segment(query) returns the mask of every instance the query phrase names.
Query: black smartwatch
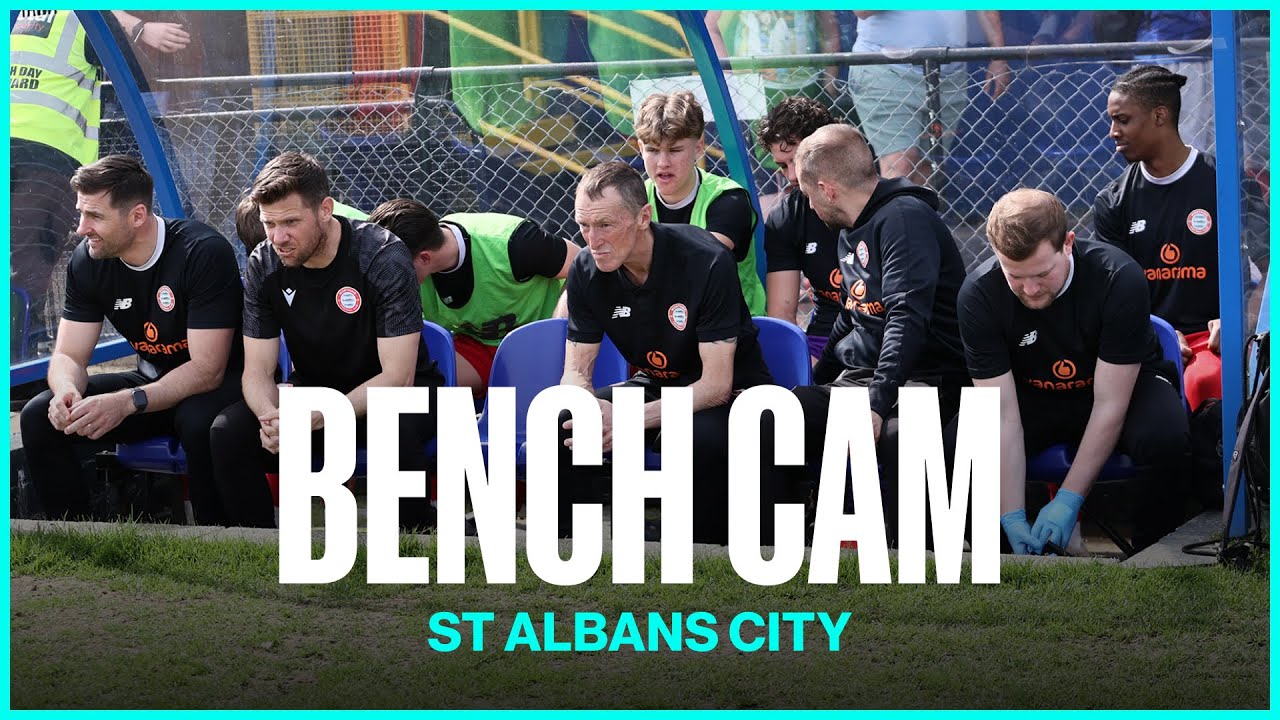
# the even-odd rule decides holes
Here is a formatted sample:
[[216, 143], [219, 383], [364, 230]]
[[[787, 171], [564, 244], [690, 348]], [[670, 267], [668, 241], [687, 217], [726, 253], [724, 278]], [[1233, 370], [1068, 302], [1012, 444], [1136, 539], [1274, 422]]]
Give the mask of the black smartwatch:
[[148, 405], [148, 398], [145, 391], [141, 387], [132, 389], [132, 398], [133, 404], [137, 413], [144, 413]]

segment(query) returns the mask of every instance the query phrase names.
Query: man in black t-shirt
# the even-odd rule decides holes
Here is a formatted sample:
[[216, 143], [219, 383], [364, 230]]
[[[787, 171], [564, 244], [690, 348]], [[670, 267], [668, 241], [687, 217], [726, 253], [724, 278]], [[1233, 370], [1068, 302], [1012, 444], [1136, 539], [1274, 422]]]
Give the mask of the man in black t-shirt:
[[[968, 367], [976, 385], [1001, 389], [1001, 524], [1015, 554], [1039, 553], [1047, 540], [1066, 547], [1076, 525], [1077, 516], [1105, 461], [1116, 449], [1130, 456], [1138, 465], [1151, 467], [1152, 492], [1145, 493], [1135, 513], [1137, 546], [1155, 541], [1181, 520], [1190, 432], [1171, 364], [1164, 360], [1149, 319], [1149, 303], [1142, 269], [1121, 251], [1107, 244], [1076, 240], [1066, 229], [1065, 208], [1054, 196], [1039, 190], [1021, 189], [1004, 196], [993, 207], [986, 229], [996, 256], [965, 282], [960, 294], [960, 322]], [[1026, 459], [1057, 443], [1078, 444], [1079, 449], [1060, 489], [1029, 526], [1025, 510]]]
[[[187, 454], [191, 502], [200, 524], [219, 524], [225, 519], [213, 485], [208, 428], [219, 411], [239, 396], [241, 292], [234, 253], [228, 242], [213, 229], [199, 222], [161, 218], [151, 213], [153, 181], [136, 159], [114, 154], [77, 170], [71, 181], [80, 215], [77, 233], [85, 237], [76, 248], [67, 271], [66, 301], [48, 371], [49, 389], [30, 401], [21, 413], [21, 429], [29, 472], [49, 517], [83, 517], [89, 510], [88, 482], [82, 476], [74, 448], [88, 441], [130, 442], [165, 434], [176, 434]], [[91, 375], [86, 374], [105, 316], [139, 355], [135, 372]]]
[[[743, 299], [732, 254], [705, 230], [686, 225], [652, 224], [642, 177], [626, 164], [615, 160], [590, 170], [578, 185], [574, 213], [590, 252], [579, 253], [570, 268], [567, 286], [570, 312], [563, 383], [592, 389], [592, 372], [604, 335], [608, 335], [627, 361], [641, 372], [624, 384], [646, 389], [646, 444], [652, 448], [657, 439], [662, 387], [689, 386], [693, 394], [693, 501], [695, 542], [726, 543], [728, 536], [728, 425], [730, 402], [736, 391], [772, 382]], [[565, 442], [572, 436], [568, 412], [561, 416], [561, 450], [559, 460], [560, 530], [567, 537], [572, 503], [584, 493], [597, 469], [572, 465], [572, 456]], [[766, 415], [762, 446], [762, 531], [766, 544], [772, 544], [772, 502], [777, 498], [779, 476], [772, 468], [772, 428]], [[598, 391], [603, 417], [604, 451], [610, 450], [613, 387]]]
[[806, 417], [806, 456], [812, 464], [821, 456], [832, 387], [860, 386], [869, 388], [872, 424], [885, 485], [886, 518], [892, 524], [896, 521], [897, 471], [897, 398], [900, 387], [910, 384], [938, 386], [943, 425], [958, 411], [960, 387], [968, 383], [956, 315], [956, 296], [964, 277], [964, 265], [950, 232], [938, 215], [936, 194], [903, 178], [880, 178], [865, 140], [851, 125], [823, 126], [801, 141], [795, 155], [799, 183], [817, 215], [831, 228], [839, 228], [838, 253], [846, 304], [843, 312], [838, 315], [828, 344], [814, 369], [815, 386], [796, 389]]
[[[399, 239], [377, 226], [334, 216], [326, 173], [313, 157], [292, 151], [269, 162], [255, 181], [251, 195], [258, 204], [269, 242], [260, 243], [247, 261], [244, 294], [244, 401], [227, 408], [215, 421], [212, 431], [217, 486], [234, 524], [272, 526], [274, 513], [265, 473], [277, 465], [279, 434], [279, 398], [274, 377], [282, 331], [295, 369], [290, 379], [293, 385], [330, 387], [346, 394], [358, 418], [357, 435], [363, 440], [368, 387], [436, 387], [442, 380], [421, 338], [422, 321], [416, 281], [407, 249]], [[434, 423], [425, 415], [403, 415], [400, 422], [400, 470], [428, 470], [425, 445], [434, 434]], [[426, 499], [402, 500], [401, 521], [409, 526], [430, 522]], [[323, 418], [315, 413], [312, 430], [320, 431]]]
[[828, 109], [820, 103], [802, 96], [788, 97], [773, 107], [761, 122], [758, 131], [758, 140], [769, 152], [788, 182], [787, 193], [771, 211], [766, 221], [764, 246], [768, 269], [766, 280], [767, 315], [795, 324], [802, 273], [809, 280], [815, 309], [806, 330], [811, 355], [815, 360], [820, 357], [843, 305], [843, 279], [836, 247], [838, 231], [830, 229], [810, 207], [809, 198], [799, 189], [794, 160], [798, 144], [819, 128], [836, 122]]
[[1218, 238], [1215, 158], [1183, 143], [1179, 133], [1180, 89], [1188, 78], [1160, 66], [1139, 66], [1118, 79], [1108, 98], [1108, 114], [1117, 151], [1130, 163], [1123, 174], [1100, 193], [1094, 207], [1097, 238], [1123, 248], [1145, 270], [1153, 313], [1170, 323], [1177, 330], [1184, 354], [1186, 395], [1193, 410], [1205, 399], [1221, 397], [1221, 362], [1219, 355]]

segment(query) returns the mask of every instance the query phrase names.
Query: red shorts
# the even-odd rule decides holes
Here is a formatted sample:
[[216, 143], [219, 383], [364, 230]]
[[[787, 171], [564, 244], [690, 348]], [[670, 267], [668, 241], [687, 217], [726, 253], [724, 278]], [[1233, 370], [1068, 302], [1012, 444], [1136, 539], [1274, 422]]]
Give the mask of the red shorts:
[[497, 347], [485, 344], [467, 335], [458, 334], [454, 336], [455, 353], [464, 359], [472, 366], [483, 381], [485, 389], [487, 389], [492, 366]]
[[1222, 369], [1220, 356], [1211, 351], [1208, 345], [1209, 331], [1205, 331], [1184, 335], [1194, 354], [1190, 362], [1185, 363], [1183, 380], [1188, 403], [1193, 412], [1206, 400], [1212, 398], [1221, 398], [1221, 377]]

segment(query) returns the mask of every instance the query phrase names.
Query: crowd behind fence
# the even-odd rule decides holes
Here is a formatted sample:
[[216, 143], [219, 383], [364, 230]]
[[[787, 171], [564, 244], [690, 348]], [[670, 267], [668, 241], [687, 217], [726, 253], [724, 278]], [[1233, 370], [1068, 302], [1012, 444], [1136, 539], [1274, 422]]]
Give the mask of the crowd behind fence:
[[[568, 238], [578, 234], [572, 218], [573, 191], [579, 175], [593, 164], [620, 157], [642, 167], [629, 137], [632, 97], [640, 89], [698, 89], [691, 59], [635, 62], [573, 63], [456, 68], [386, 67], [363, 72], [289, 73], [274, 67], [250, 76], [154, 81], [154, 118], [166, 143], [187, 214], [209, 223], [234, 240], [234, 207], [256, 172], [270, 158], [289, 149], [313, 153], [328, 167], [337, 199], [367, 211], [388, 198], [416, 197], [438, 212], [495, 211], [523, 215]], [[984, 218], [997, 197], [1018, 186], [1038, 187], [1056, 193], [1067, 206], [1071, 229], [1086, 238], [1092, 235], [1091, 207], [1097, 192], [1124, 168], [1108, 136], [1106, 96], [1116, 77], [1135, 65], [1134, 57], [1202, 59], [1209, 72], [1207, 43], [1125, 44], [919, 50], [906, 59], [854, 53], [724, 60], [734, 70], [733, 101], [746, 129], [754, 179], [766, 211], [786, 185], [750, 132], [761, 110], [760, 88], [750, 81], [751, 73], [799, 66], [844, 67], [902, 61], [928, 71], [943, 62], [962, 62], [965, 102], [954, 125], [944, 128], [928, 154], [939, 161], [930, 182], [942, 196], [944, 215], [971, 270], [986, 257]], [[1265, 191], [1269, 184], [1269, 67], [1264, 49], [1243, 64], [1240, 102], [1246, 171]], [[101, 153], [141, 154], [123, 115], [108, 102], [103, 114]], [[824, 75], [811, 92], [841, 120], [858, 123], [847, 81]], [[1005, 93], [995, 100], [982, 91], [986, 61], [1010, 58], [1014, 78]], [[708, 126], [706, 166], [728, 175], [716, 123]], [[48, 305], [52, 320], [60, 304], [59, 267]], [[1196, 103], [1212, 103], [1211, 97], [1188, 99], [1183, 116], [1197, 112]], [[1248, 223], [1265, 238], [1266, 218], [1253, 218]], [[779, 93], [764, 88], [764, 103], [776, 102]], [[459, 101], [465, 94], [469, 111], [464, 115]]]

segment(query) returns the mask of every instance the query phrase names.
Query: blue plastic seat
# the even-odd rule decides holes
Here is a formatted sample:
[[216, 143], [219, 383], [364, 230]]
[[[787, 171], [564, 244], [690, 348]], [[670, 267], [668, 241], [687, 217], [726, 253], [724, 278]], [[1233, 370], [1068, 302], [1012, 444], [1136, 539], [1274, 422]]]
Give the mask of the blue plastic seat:
[[[130, 443], [116, 444], [116, 460], [126, 469], [137, 472], [176, 475], [187, 475], [187, 458], [177, 436], [165, 435]], [[442, 327], [432, 322], [423, 320], [422, 334], [430, 356], [436, 363], [444, 377], [446, 386], [455, 386], [457, 381], [456, 358], [451, 334]], [[291, 358], [283, 336], [280, 337], [278, 361], [282, 379], [287, 382], [292, 370]], [[362, 447], [357, 450], [357, 474], [362, 474], [366, 465], [366, 450]], [[184, 497], [188, 521], [193, 517], [188, 498]], [[425, 450], [432, 455], [436, 452], [434, 439]]]
[[[806, 335], [797, 325], [775, 318], [759, 316], [752, 319], [759, 332], [758, 339], [765, 361], [776, 385], [789, 389], [812, 384], [812, 368]], [[645, 455], [645, 469], [654, 470], [660, 468], [660, 454], [646, 448]]]
[[[17, 351], [17, 359], [21, 361], [29, 359], [30, 355], [29, 339], [31, 334], [30, 323], [30, 315], [31, 299], [29, 293], [22, 287], [11, 287], [11, 322], [16, 322], [20, 324], [20, 333], [18, 337], [19, 347]], [[20, 320], [14, 317], [15, 308], [21, 308], [21, 316]]]
[[752, 318], [759, 332], [758, 339], [767, 365], [776, 385], [789, 389], [812, 384], [812, 367], [806, 335], [796, 324], [775, 318], [761, 316]]
[[[1069, 471], [1078, 449], [1076, 445], [1056, 444], [1027, 459], [1026, 466], [1027, 481], [1057, 486], [1062, 482]], [[1174, 328], [1161, 318], [1152, 315], [1150, 319], [1155, 334], [1160, 344], [1163, 358], [1174, 365], [1185, 410], [1187, 406], [1182, 380], [1183, 364], [1181, 351]], [[1113, 453], [1104, 464], [1095, 483], [1130, 481], [1137, 478], [1144, 469], [1123, 453]], [[1100, 522], [1088, 512], [1086, 503], [1085, 513], [1117, 544], [1126, 557], [1133, 554], [1133, 547], [1110, 527]]]
[[[543, 390], [559, 384], [563, 375], [565, 346], [567, 337], [567, 320], [559, 318], [536, 321], [519, 327], [504, 337], [495, 355], [490, 376], [489, 387], [512, 387], [516, 390], [515, 413], [515, 440], [517, 451], [517, 465], [523, 467], [527, 411], [535, 396]], [[598, 388], [624, 381], [628, 376], [628, 365], [610, 339], [605, 335], [593, 371], [593, 385]], [[489, 409], [487, 399], [478, 422], [481, 445], [487, 459]]]

